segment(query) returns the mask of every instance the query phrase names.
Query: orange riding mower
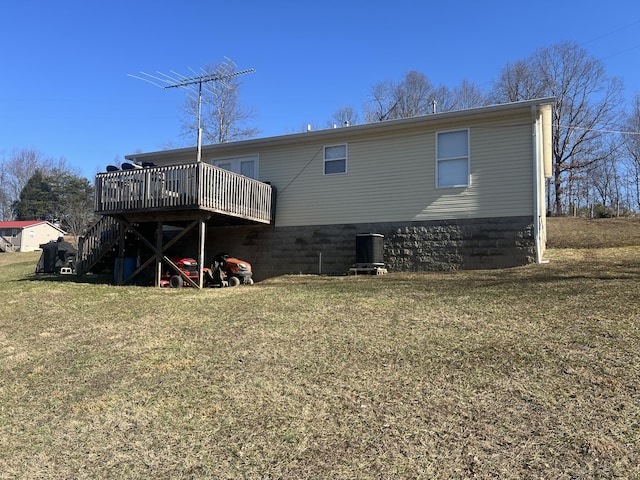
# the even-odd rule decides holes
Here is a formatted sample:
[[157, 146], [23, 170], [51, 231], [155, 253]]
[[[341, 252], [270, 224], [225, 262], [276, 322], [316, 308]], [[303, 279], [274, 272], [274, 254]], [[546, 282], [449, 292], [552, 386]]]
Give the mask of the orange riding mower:
[[[238, 259], [226, 253], [221, 253], [216, 255], [210, 268], [203, 268], [204, 284], [205, 287], [222, 287], [244, 285], [253, 285], [251, 263]], [[172, 257], [171, 260], [180, 270], [183, 274], [197, 284], [199, 270], [197, 261], [195, 259], [186, 257]], [[171, 269], [166, 269], [161, 277], [160, 285], [164, 287], [179, 288], [190, 285], [182, 276], [177, 274]]]

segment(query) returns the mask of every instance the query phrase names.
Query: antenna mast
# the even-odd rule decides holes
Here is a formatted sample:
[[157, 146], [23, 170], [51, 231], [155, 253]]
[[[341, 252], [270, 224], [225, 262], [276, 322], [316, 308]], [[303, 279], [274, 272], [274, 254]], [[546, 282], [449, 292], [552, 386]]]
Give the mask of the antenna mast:
[[[140, 72], [143, 77], [132, 75], [129, 76], [148, 82], [164, 90], [172, 88], [182, 88], [187, 90], [187, 95], [191, 97], [191, 94], [197, 94], [197, 162], [201, 162], [202, 138], [201, 113], [203, 84], [211, 83], [220, 84], [225, 88], [232, 88], [224, 81], [231, 78], [254, 72], [253, 68], [240, 71], [235, 71], [236, 66], [234, 62], [227, 58], [225, 62], [218, 66], [213, 73], [206, 72], [202, 69], [202, 73], [198, 74], [192, 70], [195, 76], [189, 77], [170, 71], [172, 75], [168, 75], [161, 72], [156, 72], [158, 76], [152, 75], [144, 72]], [[215, 94], [215, 86], [213, 91]]]

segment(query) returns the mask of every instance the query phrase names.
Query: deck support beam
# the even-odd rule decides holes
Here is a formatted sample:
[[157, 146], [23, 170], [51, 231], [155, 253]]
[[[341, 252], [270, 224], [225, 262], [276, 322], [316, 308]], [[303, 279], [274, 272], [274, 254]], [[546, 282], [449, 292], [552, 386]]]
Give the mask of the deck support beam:
[[[155, 263], [154, 274], [154, 283], [158, 288], [160, 285], [160, 279], [162, 271], [162, 263], [164, 262], [187, 282], [192, 286], [200, 289], [203, 288], [203, 270], [205, 245], [206, 222], [209, 217], [203, 216], [188, 224], [180, 233], [164, 245], [162, 235], [163, 221], [158, 221], [156, 227], [156, 241], [155, 245], [148, 240], [136, 227], [123, 217], [115, 217], [115, 219], [121, 226], [120, 232], [118, 262], [118, 277], [116, 280], [116, 285], [121, 285], [125, 284], [134, 278], [152, 263]], [[191, 279], [184, 275], [176, 265], [165, 255], [165, 251], [172, 246], [197, 225], [199, 228], [199, 283], [196, 283]], [[124, 260], [124, 242], [126, 232], [131, 232], [144, 244], [153, 252], [153, 255], [144, 262], [132, 273], [125, 278], [123, 274]]]
[[155, 256], [154, 279], [154, 284], [158, 289], [161, 285], [162, 265], [162, 252], [163, 234], [162, 236], [164, 221], [158, 221], [156, 231], [156, 243]]
[[115, 285], [119, 286], [124, 284], [124, 266], [125, 244], [126, 229], [121, 227], [119, 234], [118, 247], [117, 270], [117, 278], [114, 279]]
[[198, 241], [199, 245], [198, 254], [198, 269], [199, 287], [201, 290], [204, 286], [204, 272], [205, 254], [206, 232], [206, 222], [204, 218], [200, 218], [199, 224]]

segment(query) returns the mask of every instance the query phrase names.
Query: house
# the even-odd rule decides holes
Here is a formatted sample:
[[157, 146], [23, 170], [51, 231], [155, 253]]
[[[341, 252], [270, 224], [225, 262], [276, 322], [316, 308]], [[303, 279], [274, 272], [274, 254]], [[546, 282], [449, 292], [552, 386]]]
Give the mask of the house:
[[31, 220], [29, 221], [8, 221], [0, 222], [0, 252], [17, 251], [26, 252], [39, 250], [41, 245], [65, 235], [65, 232], [57, 226], [47, 221], [37, 220]]
[[155, 167], [100, 174], [96, 176], [96, 211], [135, 232], [138, 239], [150, 249], [158, 264], [169, 248], [157, 239], [166, 225], [187, 224], [184, 235], [170, 245], [204, 261], [223, 250], [252, 262], [257, 279], [290, 273], [344, 274], [355, 261], [355, 236], [364, 233], [384, 234], [384, 260], [390, 271], [409, 271], [507, 267], [542, 261], [546, 242], [545, 178], [551, 177], [551, 125], [552, 97], [520, 102], [340, 128], [206, 146], [202, 148], [202, 162], [196, 163], [196, 147], [126, 156], [129, 161]]

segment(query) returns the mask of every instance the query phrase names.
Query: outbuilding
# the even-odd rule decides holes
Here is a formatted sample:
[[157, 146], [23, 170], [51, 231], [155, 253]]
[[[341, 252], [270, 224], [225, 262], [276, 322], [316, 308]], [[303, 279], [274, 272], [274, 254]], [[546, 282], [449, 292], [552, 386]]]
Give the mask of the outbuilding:
[[6, 252], [11, 251], [29, 252], [39, 250], [41, 245], [52, 241], [56, 241], [59, 237], [63, 237], [66, 233], [59, 227], [50, 222], [41, 220], [29, 220], [27, 221], [8, 221], [0, 222], [0, 251]]

